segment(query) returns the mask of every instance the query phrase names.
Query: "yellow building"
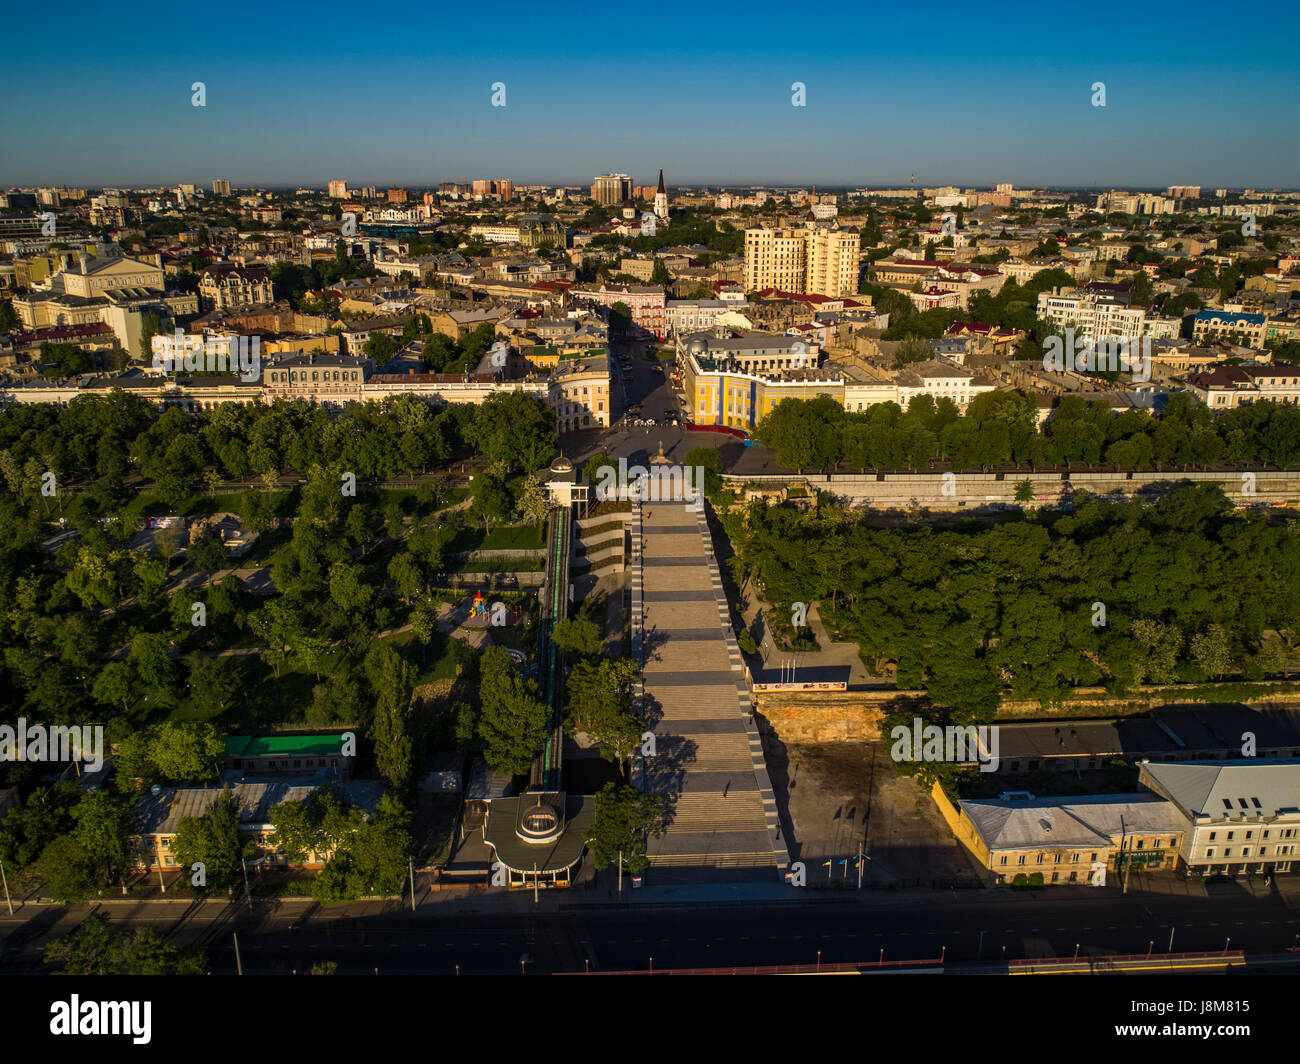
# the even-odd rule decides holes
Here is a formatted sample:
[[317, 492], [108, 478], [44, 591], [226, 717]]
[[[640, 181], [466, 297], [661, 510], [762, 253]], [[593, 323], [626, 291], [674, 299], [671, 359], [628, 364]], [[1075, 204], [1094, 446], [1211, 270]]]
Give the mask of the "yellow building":
[[826, 394], [843, 406], [845, 381], [838, 371], [817, 368], [818, 351], [797, 338], [755, 333], [742, 338], [718, 337], [697, 333], [678, 340], [678, 367], [684, 392], [696, 426], [717, 425], [749, 431], [784, 398], [810, 400]]
[[161, 265], [128, 257], [103, 258], [84, 256], [76, 267], [61, 272], [58, 276], [62, 281], [62, 290], [69, 295], [90, 298], [125, 289], [143, 289], [160, 292], [164, 287], [164, 272]]
[[1017, 875], [1041, 874], [1043, 885], [1105, 885], [1107, 873], [1132, 868], [1173, 870], [1186, 827], [1175, 806], [1153, 795], [1136, 794], [1038, 798], [1027, 792], [1009, 792], [999, 799], [960, 800], [955, 811], [936, 784], [935, 798], [955, 835], [996, 883], [1015, 883]]

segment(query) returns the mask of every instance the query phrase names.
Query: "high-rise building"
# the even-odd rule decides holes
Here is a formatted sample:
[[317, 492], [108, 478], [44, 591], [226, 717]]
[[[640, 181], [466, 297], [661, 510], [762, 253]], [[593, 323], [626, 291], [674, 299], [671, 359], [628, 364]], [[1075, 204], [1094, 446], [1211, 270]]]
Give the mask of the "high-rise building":
[[214, 179], [212, 183], [212, 190], [214, 195], [219, 196], [227, 196], [231, 195], [231, 186], [229, 180], [219, 179]]
[[348, 194], [346, 180], [331, 180], [328, 185], [328, 193], [330, 198], [345, 199]]
[[389, 188], [387, 191], [387, 199], [389, 203], [398, 204], [403, 204], [407, 202], [407, 192], [405, 188]]
[[1169, 186], [1166, 191], [1166, 196], [1176, 199], [1182, 199], [1186, 198], [1195, 199], [1200, 199], [1202, 190], [1200, 186]]
[[810, 221], [803, 229], [750, 228], [745, 231], [745, 289], [751, 291], [772, 288], [802, 294], [817, 294], [837, 298], [857, 293], [860, 233], [855, 228], [821, 227]]
[[614, 174], [597, 175], [591, 187], [591, 198], [601, 205], [606, 206], [616, 206], [631, 198], [632, 188], [631, 180], [627, 174], [618, 173]]
[[496, 187], [495, 191], [503, 202], [511, 202], [513, 199], [513, 182], [509, 179], [499, 179], [493, 183]]

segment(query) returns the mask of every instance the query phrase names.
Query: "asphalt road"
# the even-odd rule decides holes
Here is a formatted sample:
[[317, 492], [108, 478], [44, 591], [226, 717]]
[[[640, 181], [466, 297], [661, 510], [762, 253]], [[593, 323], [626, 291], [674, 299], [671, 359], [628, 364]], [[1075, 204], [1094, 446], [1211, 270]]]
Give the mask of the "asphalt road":
[[[640, 902], [578, 905], [581, 895], [550, 895], [535, 909], [526, 895], [503, 899], [477, 895], [423, 906], [415, 913], [393, 901], [381, 912], [343, 908], [340, 915], [301, 903], [257, 903], [264, 910], [251, 915], [242, 907], [133, 905], [133, 920], [156, 927], [174, 941], [202, 943], [215, 973], [235, 971], [233, 932], [238, 932], [242, 964], [247, 973], [287, 973], [334, 960], [343, 972], [454, 973], [549, 972], [638, 970], [671, 968], [804, 964], [879, 961], [936, 960], [944, 953], [949, 964], [987, 964], [1027, 958], [1079, 956], [1163, 953], [1174, 930], [1174, 953], [1236, 949], [1271, 955], [1300, 944], [1300, 916], [1295, 895], [1220, 897], [1132, 894], [1081, 888], [1026, 894], [998, 891], [873, 894], [728, 904], [714, 901], [688, 905]], [[85, 908], [39, 910], [25, 922], [0, 916], [0, 972], [40, 972], [40, 949], [84, 918]], [[122, 909], [103, 907], [115, 919], [125, 918]]]

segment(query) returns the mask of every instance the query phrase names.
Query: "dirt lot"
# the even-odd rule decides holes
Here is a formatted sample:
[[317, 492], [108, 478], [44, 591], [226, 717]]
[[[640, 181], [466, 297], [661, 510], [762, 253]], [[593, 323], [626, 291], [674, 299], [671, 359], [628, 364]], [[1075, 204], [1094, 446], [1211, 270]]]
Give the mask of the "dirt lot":
[[[766, 742], [769, 769], [781, 818], [783, 834], [790, 848], [792, 859], [805, 862], [810, 886], [856, 879], [856, 856], [865, 837], [867, 860], [864, 871], [864, 885], [881, 886], [978, 876], [981, 870], [952, 836], [930, 798], [912, 780], [896, 776], [885, 748], [869, 743], [793, 744], [786, 746], [770, 735]], [[823, 864], [827, 859], [834, 862], [829, 870]], [[847, 867], [838, 863], [848, 857]]]

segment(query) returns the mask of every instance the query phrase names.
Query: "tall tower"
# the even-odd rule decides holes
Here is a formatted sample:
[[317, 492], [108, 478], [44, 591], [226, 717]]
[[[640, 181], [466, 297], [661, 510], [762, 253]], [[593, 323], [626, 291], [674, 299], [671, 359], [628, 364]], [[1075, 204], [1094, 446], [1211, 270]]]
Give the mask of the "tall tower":
[[658, 185], [654, 200], [654, 212], [657, 217], [666, 221], [669, 215], [668, 198], [665, 185], [662, 168], [660, 168]]

